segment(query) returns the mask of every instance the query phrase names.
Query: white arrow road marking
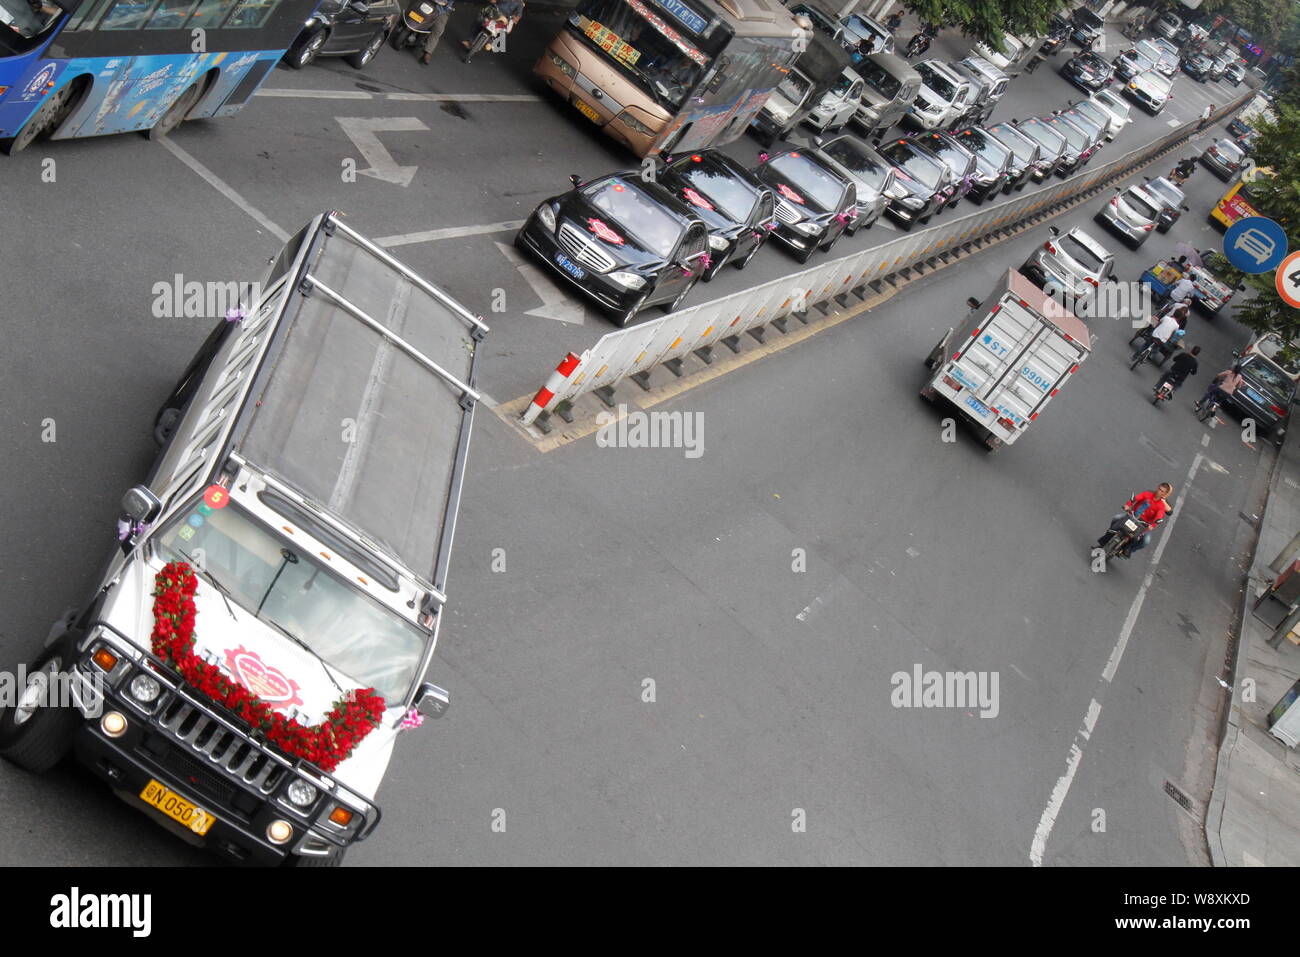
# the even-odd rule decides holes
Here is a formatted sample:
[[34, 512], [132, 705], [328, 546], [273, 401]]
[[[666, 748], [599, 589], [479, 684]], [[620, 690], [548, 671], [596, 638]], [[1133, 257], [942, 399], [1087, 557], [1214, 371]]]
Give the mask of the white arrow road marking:
[[494, 242], [498, 249], [515, 266], [534, 292], [542, 300], [543, 306], [525, 311], [526, 315], [543, 317], [574, 324], [583, 324], [585, 320], [585, 311], [581, 305], [567, 298], [541, 270], [530, 262], [512, 245], [500, 242]]
[[378, 132], [403, 132], [428, 131], [429, 127], [416, 117], [380, 117], [376, 118], [334, 117], [366, 161], [370, 164], [369, 168], [357, 170], [361, 174], [404, 187], [408, 186], [417, 171], [418, 166], [398, 166], [387, 149], [383, 146], [378, 137]]

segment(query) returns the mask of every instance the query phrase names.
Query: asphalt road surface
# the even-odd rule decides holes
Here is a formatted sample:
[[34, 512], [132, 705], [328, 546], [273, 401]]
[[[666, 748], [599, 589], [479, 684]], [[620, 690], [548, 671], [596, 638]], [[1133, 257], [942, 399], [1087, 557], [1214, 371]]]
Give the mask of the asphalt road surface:
[[[1246, 446], [1233, 419], [1211, 430], [1191, 417], [1189, 401], [1246, 337], [1230, 316], [1193, 318], [1188, 340], [1205, 348], [1201, 374], [1165, 409], [1147, 401], [1156, 370], [1128, 371], [1125, 322], [1094, 320], [1095, 353], [1022, 441], [992, 458], [966, 435], [944, 442], [941, 412], [917, 400], [924, 355], [965, 306], [1045, 237], [1030, 233], [914, 283], [884, 305], [772, 357], [687, 391], [666, 406], [700, 422], [705, 450], [601, 448], [590, 438], [541, 455], [485, 408], [478, 419], [453, 563], [449, 610], [431, 677], [454, 695], [448, 717], [405, 736], [380, 795], [384, 824], [348, 857], [351, 864], [839, 863], [1172, 865], [1205, 862], [1194, 818], [1209, 795], [1215, 670], [1241, 578], [1238, 566], [1271, 450]], [[5, 250], [6, 346], [0, 358], [5, 403], [0, 601], [0, 661], [28, 659], [59, 612], [83, 602], [113, 544], [117, 500], [148, 468], [152, 413], [212, 323], [153, 315], [155, 282], [256, 280], [279, 238], [330, 207], [486, 316], [493, 327], [483, 385], [498, 400], [533, 391], [566, 350], [583, 348], [612, 327], [591, 309], [579, 323], [530, 314], [544, 299], [495, 245], [572, 171], [587, 176], [628, 165], [630, 159], [528, 83], [527, 68], [549, 35], [539, 15], [505, 55], [462, 66], [444, 49], [430, 68], [388, 50], [362, 74], [334, 60], [298, 73], [282, 70], [239, 117], [181, 127], [166, 147], [135, 136], [51, 144], [6, 160], [7, 220], [24, 238]], [[176, 841], [69, 765], [40, 779], [0, 764], [0, 864], [208, 864], [210, 858]], [[1089, 569], [1088, 548], [1125, 497], [1167, 479], [1180, 501], [1165, 544], [1099, 576]], [[998, 673], [999, 712], [894, 707], [891, 675], [921, 668]], [[1126, 279], [1185, 239], [1201, 248], [1217, 242], [1203, 215], [1224, 187], [1203, 170], [1188, 184], [1191, 215], [1133, 255], [1109, 237]], [[1166, 113], [1136, 122], [1100, 156], [1106, 162], [1232, 94], [1181, 77]], [[1015, 82], [994, 119], [1047, 112], [1080, 95], [1048, 68]], [[747, 270], [697, 288], [692, 302], [796, 271], [793, 261], [769, 249]], [[391, 163], [348, 137], [356, 119], [390, 120], [379, 136]], [[835, 248], [837, 256], [892, 236], [885, 223]], [[1055, 223], [1088, 222], [1101, 198]], [[346, 160], [382, 173], [347, 180]], [[1166, 781], [1189, 796], [1190, 813], [1169, 798]], [[508, 308], [491, 314], [492, 290], [501, 288]], [[493, 549], [505, 549], [506, 571], [492, 571]]]

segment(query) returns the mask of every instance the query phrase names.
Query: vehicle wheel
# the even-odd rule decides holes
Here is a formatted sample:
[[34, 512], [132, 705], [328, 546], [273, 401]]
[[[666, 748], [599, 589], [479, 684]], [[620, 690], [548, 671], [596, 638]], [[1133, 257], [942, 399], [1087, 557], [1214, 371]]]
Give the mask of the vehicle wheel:
[[316, 58], [327, 39], [327, 30], [319, 29], [302, 38], [290, 48], [285, 57], [286, 62], [294, 69], [303, 69]]
[[1152, 404], [1158, 406], [1160, 401], [1159, 393], [1154, 393], [1152, 400]]
[[650, 294], [650, 290], [648, 287], [628, 308], [620, 312], [614, 314], [613, 318], [616, 324], [622, 327], [628, 326], [644, 306]]
[[485, 47], [489, 38], [486, 30], [480, 30], [463, 57], [463, 62], [469, 63], [473, 57]]
[[381, 28], [374, 35], [364, 49], [347, 57], [347, 62], [356, 69], [361, 70], [372, 60], [384, 41], [386, 32]]
[[1167, 224], [1157, 225], [1156, 231], [1161, 234], [1167, 234], [1173, 226], [1172, 222]]
[[46, 702], [53, 685], [53, 676], [61, 671], [62, 659], [58, 651], [45, 651], [28, 673], [26, 685], [12, 706], [0, 710], [0, 755], [14, 764], [31, 772], [42, 773], [54, 767], [69, 751], [80, 714], [74, 708], [61, 708]]
[[1131, 360], [1130, 371], [1135, 370], [1146, 361], [1149, 355], [1150, 351], [1149, 349], [1142, 349], [1136, 357]]
[[1204, 402], [1196, 413], [1196, 416], [1199, 421], [1204, 422], [1214, 414], [1217, 408], [1212, 404], [1204, 404]]
[[827, 243], [819, 248], [824, 252], [828, 254], [830, 253], [845, 231], [843, 230], [835, 234]]
[[984, 440], [984, 444], [987, 451], [991, 454], [1000, 450], [1004, 446], [1004, 442], [989, 431]]
[[72, 107], [72, 82], [69, 82], [50, 96], [20, 130], [11, 138], [0, 140], [0, 150], [8, 156], [20, 152], [44, 134], [55, 132]]
[[809, 246], [808, 248], [796, 252], [795, 255], [796, 260], [801, 264], [807, 264], [818, 247], [814, 246]]
[[155, 124], [147, 133], [148, 139], [155, 141], [163, 139], [182, 122], [198, 100], [201, 94], [199, 84], [192, 84], [172, 103]]
[[690, 280], [683, 286], [675, 298], [668, 304], [664, 306], [665, 313], [672, 313], [678, 309], [699, 281], [699, 277]]
[[929, 386], [926, 386], [921, 389], [919, 393], [920, 398], [931, 404], [935, 403], [938, 398], [938, 394], [936, 390]]
[[348, 848], [343, 848], [333, 855], [326, 858], [291, 855], [283, 861], [283, 866], [293, 868], [330, 867], [338, 867], [342, 864]]
[[714, 261], [702, 277], [704, 282], [709, 282], [728, 264], [731, 259], [735, 247], [733, 243]]
[[764, 240], [758, 240], [746, 255], [740, 260], [735, 262], [735, 267], [740, 270], [743, 270], [755, 256], [764, 244]]
[[408, 39], [412, 36], [413, 32], [403, 23], [398, 23], [393, 29], [389, 39], [390, 46], [395, 50], [401, 51], [407, 44]]

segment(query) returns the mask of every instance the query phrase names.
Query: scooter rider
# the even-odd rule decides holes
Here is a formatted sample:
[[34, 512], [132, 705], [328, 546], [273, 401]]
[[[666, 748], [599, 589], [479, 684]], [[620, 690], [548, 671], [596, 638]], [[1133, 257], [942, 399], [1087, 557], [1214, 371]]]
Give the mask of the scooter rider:
[[[1167, 500], [1173, 489], [1170, 483], [1162, 482], [1153, 490], [1148, 490], [1137, 494], [1124, 505], [1123, 511], [1112, 518], [1112, 525], [1123, 519], [1125, 514], [1131, 514], [1146, 524], [1148, 528], [1124, 549], [1117, 553], [1120, 557], [1129, 558], [1133, 553], [1146, 547], [1151, 530], [1169, 515], [1171, 508]], [[1116, 532], [1109, 530], [1097, 542], [1098, 548], [1104, 548]]]
[[1200, 346], [1194, 346], [1185, 352], [1181, 352], [1172, 360], [1170, 368], [1166, 370], [1154, 387], [1158, 391], [1164, 383], [1168, 382], [1175, 390], [1183, 384], [1189, 376], [1196, 375], [1199, 365], [1196, 357], [1200, 352]]
[[422, 46], [422, 52], [420, 58], [422, 64], [428, 65], [453, 12], [455, 0], [429, 0], [434, 7], [434, 13], [431, 19], [430, 29]]
[[524, 0], [494, 0], [480, 10], [480, 14], [475, 23], [475, 27], [469, 38], [462, 41], [462, 45], [467, 49], [471, 48], [481, 29], [480, 24], [484, 21], [497, 18], [508, 20], [505, 32], [509, 33], [520, 21], [524, 12]]
[[[1167, 312], [1153, 325], [1147, 327], [1136, 334], [1130, 342], [1138, 338], [1157, 341], [1161, 346], [1167, 345], [1176, 331], [1181, 328], [1177, 308]], [[1147, 346], [1145, 342], [1138, 347], [1131, 358], [1136, 358], [1137, 354]]]

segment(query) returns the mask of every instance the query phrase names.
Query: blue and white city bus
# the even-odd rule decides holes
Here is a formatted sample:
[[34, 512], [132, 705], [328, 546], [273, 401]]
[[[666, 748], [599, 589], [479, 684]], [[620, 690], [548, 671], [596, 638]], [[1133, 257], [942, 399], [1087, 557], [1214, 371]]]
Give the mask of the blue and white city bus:
[[65, 139], [131, 131], [148, 131], [151, 137], [162, 137], [184, 119], [232, 115], [246, 103], [281, 58], [321, 0], [0, 0], [0, 151], [15, 153], [39, 138]]

